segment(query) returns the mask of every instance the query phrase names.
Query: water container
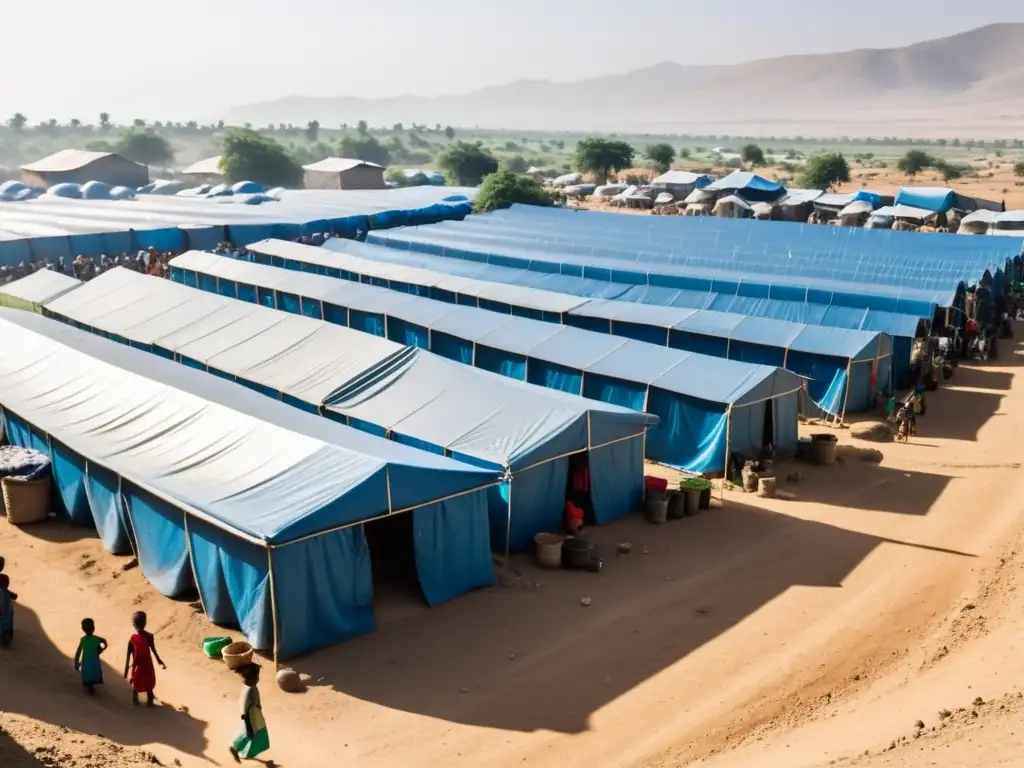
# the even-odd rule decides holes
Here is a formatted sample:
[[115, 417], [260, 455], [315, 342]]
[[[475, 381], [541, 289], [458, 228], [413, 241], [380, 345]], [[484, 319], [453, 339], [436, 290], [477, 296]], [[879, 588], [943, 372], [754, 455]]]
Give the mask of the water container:
[[546, 568], [556, 568], [561, 567], [563, 542], [563, 536], [552, 533], [538, 533], [534, 538], [536, 550], [536, 556], [539, 566]]

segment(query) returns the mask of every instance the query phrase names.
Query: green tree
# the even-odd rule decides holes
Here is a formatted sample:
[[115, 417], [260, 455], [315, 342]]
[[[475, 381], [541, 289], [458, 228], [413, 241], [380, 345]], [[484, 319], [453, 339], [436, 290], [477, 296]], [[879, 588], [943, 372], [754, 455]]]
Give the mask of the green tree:
[[133, 120], [133, 128], [145, 128], [147, 122], [143, 119], [137, 118]]
[[952, 164], [944, 160], [939, 159], [935, 161], [933, 168], [940, 173], [944, 181], [948, 182], [954, 180], [962, 178], [964, 174], [964, 169], [960, 166]]
[[313, 120], [308, 122], [304, 132], [306, 138], [310, 143], [314, 143], [318, 141], [320, 128], [320, 124], [318, 120]]
[[692, 154], [690, 149], [684, 147], [680, 149], [678, 155], [680, 159], [689, 159]]
[[71, 128], [76, 130], [80, 128], [82, 124], [80, 119], [72, 118], [69, 123]]
[[747, 163], [752, 167], [759, 167], [767, 165], [763, 150], [757, 144], [748, 144], [742, 147], [740, 154], [741, 161]]
[[132, 129], [121, 136], [115, 146], [115, 151], [137, 162], [149, 165], [165, 165], [173, 161], [173, 150], [169, 142], [163, 137], [151, 129], [140, 130]]
[[386, 166], [390, 164], [391, 158], [389, 150], [374, 137], [367, 134], [360, 134], [356, 136], [345, 136], [340, 143], [339, 151], [342, 157], [353, 158]]
[[194, 131], [198, 130], [199, 126], [198, 122], [194, 120], [191, 120], [186, 122], [185, 126], [188, 131]]
[[17, 111], [8, 121], [9, 127], [14, 131], [19, 132], [23, 131], [28, 121], [27, 117], [23, 114]]
[[220, 164], [220, 170], [231, 183], [248, 179], [268, 187], [296, 187], [300, 185], [303, 173], [300, 165], [291, 158], [283, 146], [275, 140], [261, 135], [250, 129], [231, 130], [225, 139]]
[[363, 120], [359, 120], [357, 124], [357, 132], [362, 135], [368, 134], [368, 125], [367, 121]]
[[403, 123], [399, 122], [398, 122], [393, 125], [392, 131], [397, 132], [402, 132], [404, 131], [404, 127]]
[[1019, 177], [1024, 177], [1024, 161], [1018, 161], [1014, 166], [1014, 174]]
[[818, 189], [828, 189], [839, 183], [844, 183], [850, 181], [850, 171], [848, 163], [843, 154], [839, 153], [828, 153], [826, 154], [816, 155], [808, 159], [801, 174], [801, 184], [807, 188]]
[[485, 212], [501, 208], [506, 208], [514, 204], [525, 204], [543, 206], [552, 206], [552, 197], [544, 187], [533, 179], [519, 175], [508, 169], [503, 169], [488, 175], [483, 181], [473, 207], [478, 212]]
[[498, 170], [498, 162], [491, 153], [485, 150], [477, 144], [459, 141], [450, 145], [439, 155], [438, 162], [441, 168], [450, 174], [453, 179], [460, 185], [471, 186], [478, 186], [484, 178]]
[[516, 155], [507, 159], [504, 164], [506, 169], [520, 175], [528, 170], [529, 166], [525, 158], [520, 155]]
[[101, 112], [99, 115], [99, 125], [102, 130], [107, 131], [111, 126], [111, 118], [109, 112]]
[[645, 156], [651, 166], [662, 173], [666, 172], [671, 166], [675, 159], [675, 150], [670, 144], [664, 143], [659, 143], [646, 147]]
[[632, 167], [635, 153], [633, 147], [622, 141], [604, 139], [596, 137], [589, 137], [581, 140], [577, 143], [574, 154], [574, 165], [580, 172], [593, 173], [599, 183], [606, 183], [610, 173], [619, 171]]
[[454, 128], [451, 126], [447, 126], [444, 130], [445, 135], [448, 140], [451, 141], [455, 138], [456, 133]]
[[897, 169], [904, 173], [907, 177], [914, 178], [919, 173], [927, 169], [935, 166], [935, 159], [929, 154], [921, 150], [915, 149], [909, 151], [901, 158], [897, 161]]

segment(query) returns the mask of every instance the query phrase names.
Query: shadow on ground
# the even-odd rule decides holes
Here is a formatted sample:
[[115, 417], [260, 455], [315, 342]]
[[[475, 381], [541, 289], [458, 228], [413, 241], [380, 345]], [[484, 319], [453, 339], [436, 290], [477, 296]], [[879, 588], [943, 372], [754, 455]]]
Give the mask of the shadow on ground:
[[[840, 588], [847, 575], [885, 539], [726, 501], [726, 505], [690, 519], [653, 527], [637, 516], [587, 532], [605, 557], [603, 573], [538, 570], [527, 555], [513, 561], [522, 579], [385, 625], [377, 633], [296, 661], [296, 667], [346, 694], [387, 707], [457, 723], [524, 732], [543, 729], [571, 734], [585, 730], [592, 714], [733, 627], [791, 588], [802, 586]], [[616, 557], [616, 543], [630, 540], [633, 553]], [[938, 568], [944, 558], [971, 555], [935, 549]], [[588, 607], [581, 606], [583, 596], [592, 599]]]
[[0, 765], [4, 768], [39, 768], [45, 764], [23, 748], [9, 735], [0, 729]]
[[[71, 659], [51, 643], [33, 610], [24, 604], [17, 604], [15, 612], [15, 638], [12, 647], [0, 653], [2, 706], [5, 711], [88, 734], [100, 735], [123, 746], [139, 746], [151, 743], [171, 746], [187, 754], [202, 755], [207, 746], [206, 723], [170, 706], [134, 708], [131, 702], [131, 688], [122, 676], [126, 647], [119, 642], [112, 645], [104, 655], [104, 684], [93, 699], [86, 697]], [[156, 695], [159, 699], [159, 669]]]

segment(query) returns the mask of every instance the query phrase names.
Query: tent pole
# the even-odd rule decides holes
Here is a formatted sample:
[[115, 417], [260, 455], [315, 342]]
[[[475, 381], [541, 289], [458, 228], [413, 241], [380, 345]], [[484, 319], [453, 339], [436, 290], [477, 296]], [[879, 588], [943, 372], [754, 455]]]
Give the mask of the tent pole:
[[510, 540], [511, 530], [513, 487], [511, 475], [508, 479], [507, 523], [506, 530], [506, 537], [504, 559], [504, 563], [506, 570], [511, 570], [510, 555]]
[[183, 516], [186, 541], [186, 548], [190, 566], [199, 597], [200, 603], [205, 615], [209, 618], [209, 614], [206, 608], [202, 590], [199, 583], [191, 542], [188, 521], [188, 514], [183, 511]]
[[273, 633], [273, 643], [272, 654], [276, 672], [278, 661], [278, 649], [279, 645], [278, 632], [278, 615], [272, 555], [272, 548], [267, 545], [268, 573], [272, 615]]
[[852, 361], [848, 363], [846, 389], [844, 396], [844, 400], [843, 404], [842, 413], [840, 417], [839, 424], [842, 425], [845, 421], [845, 417], [848, 400], [851, 381], [852, 369]]
[[728, 474], [731, 443], [731, 424], [732, 404], [730, 404], [726, 412], [727, 420], [726, 446], [725, 457], [725, 464], [723, 477], [720, 489], [720, 502], [724, 502], [724, 491], [725, 485], [728, 480]]

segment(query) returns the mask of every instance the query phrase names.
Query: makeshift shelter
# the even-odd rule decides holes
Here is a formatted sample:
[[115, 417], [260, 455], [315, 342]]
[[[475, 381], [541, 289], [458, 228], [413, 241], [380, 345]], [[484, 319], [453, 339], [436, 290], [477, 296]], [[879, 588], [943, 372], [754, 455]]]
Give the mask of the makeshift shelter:
[[708, 185], [704, 189], [717, 195], [740, 195], [746, 202], [774, 202], [783, 197], [786, 192], [785, 188], [782, 184], [768, 180], [761, 176], [750, 172], [740, 171], [735, 171], [727, 176]]
[[541, 386], [653, 414], [661, 421], [647, 433], [647, 457], [694, 472], [715, 473], [724, 468], [729, 449], [751, 456], [770, 444], [782, 455], [795, 451], [798, 396], [803, 384], [796, 375], [774, 367], [734, 362], [534, 320], [407, 295], [312, 274], [302, 274], [193, 251], [171, 261], [171, 279], [199, 288], [322, 319], [426, 349], [453, 360]]
[[376, 438], [283, 405], [237, 385], [34, 314], [0, 308], [0, 402], [6, 434], [12, 443], [42, 451], [52, 458], [57, 495], [72, 521], [95, 525], [109, 550], [135, 554], [145, 577], [165, 596], [179, 598], [197, 589], [206, 614], [219, 625], [238, 626], [255, 649], [272, 651], [276, 657], [296, 656], [373, 630], [372, 577], [363, 523], [410, 512], [415, 564], [425, 601], [433, 605], [494, 582], [488, 537], [486, 489], [498, 481], [499, 473]]
[[991, 233], [994, 235], [1016, 237], [1024, 237], [1024, 211], [1020, 210], [1014, 210], [996, 214], [991, 227]]
[[754, 214], [752, 207], [747, 201], [736, 195], [729, 195], [719, 199], [715, 204], [713, 210], [713, 214], [718, 217], [725, 218], [745, 218], [752, 217]]
[[776, 210], [779, 219], [784, 221], [799, 222], [806, 222], [814, 209], [814, 201], [823, 194], [823, 190], [801, 189], [788, 189], [785, 197], [776, 203]]
[[303, 166], [304, 174], [304, 185], [306, 189], [361, 190], [385, 188], [384, 175], [384, 167], [375, 163], [356, 159], [330, 157], [315, 163]]
[[64, 149], [37, 161], [21, 166], [22, 181], [33, 187], [50, 187], [61, 184], [81, 185], [91, 181], [100, 181], [113, 186], [141, 187], [149, 182], [149, 170], [147, 166], [112, 152], [101, 152], [71, 149]]
[[840, 210], [838, 214], [838, 222], [840, 226], [858, 227], [863, 226], [875, 209], [871, 202], [861, 200], [852, 202]]
[[646, 429], [657, 421], [654, 417], [615, 406], [528, 385], [333, 324], [194, 290], [176, 283], [118, 268], [95, 278], [77, 295], [49, 303], [47, 313], [79, 327], [237, 382], [260, 393], [388, 439], [505, 473], [505, 482], [490, 492], [491, 540], [496, 549], [529, 547], [536, 533], [560, 529], [570, 455], [586, 453], [593, 481], [593, 523], [606, 524], [633, 512], [640, 500], [643, 472], [643, 445]]
[[769, 203], [755, 203], [750, 206], [753, 218], [760, 220], [766, 221], [771, 219], [776, 207]]
[[958, 230], [958, 234], [973, 235], [984, 235], [989, 234], [1000, 215], [996, 212], [985, 210], [979, 210], [964, 217], [961, 221]]
[[879, 392], [889, 392], [892, 340], [884, 334], [857, 330], [829, 329], [768, 318], [755, 318], [710, 310], [658, 306], [621, 301], [582, 298], [546, 290], [528, 290], [519, 286], [454, 276], [426, 269], [377, 262], [345, 251], [380, 254], [381, 248], [365, 244], [341, 243], [330, 250], [281, 241], [268, 241], [251, 246], [250, 256], [258, 263], [368, 283], [403, 293], [429, 297], [452, 304], [475, 306], [493, 311], [579, 327], [583, 329], [739, 361], [783, 367], [803, 377], [816, 410], [802, 409], [804, 415], [817, 415], [818, 409], [835, 416], [872, 408]]
[[43, 269], [22, 278], [0, 286], [0, 307], [25, 310], [42, 314], [42, 307], [45, 303], [79, 287], [82, 283], [77, 279], [56, 271]]
[[703, 188], [712, 182], [708, 175], [676, 170], [670, 170], [654, 179], [650, 184], [656, 193], [670, 193], [674, 199], [683, 200], [693, 192]]

